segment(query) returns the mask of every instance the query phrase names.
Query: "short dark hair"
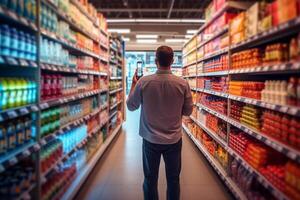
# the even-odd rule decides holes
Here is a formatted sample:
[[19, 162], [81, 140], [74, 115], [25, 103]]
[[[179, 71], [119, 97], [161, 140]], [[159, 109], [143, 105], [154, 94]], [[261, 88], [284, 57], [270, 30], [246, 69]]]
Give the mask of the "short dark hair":
[[168, 67], [172, 64], [173, 60], [174, 53], [172, 48], [168, 46], [161, 46], [157, 48], [156, 52], [156, 56], [157, 62], [158, 62], [160, 66], [164, 67]]

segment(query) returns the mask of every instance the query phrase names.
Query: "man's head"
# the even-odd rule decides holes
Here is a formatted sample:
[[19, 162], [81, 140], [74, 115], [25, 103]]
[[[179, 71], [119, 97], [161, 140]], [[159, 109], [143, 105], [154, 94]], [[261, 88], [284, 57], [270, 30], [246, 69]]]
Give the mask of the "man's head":
[[158, 68], [170, 68], [174, 60], [173, 59], [174, 53], [172, 48], [168, 46], [161, 46], [157, 48], [156, 53], [156, 61], [155, 59]]

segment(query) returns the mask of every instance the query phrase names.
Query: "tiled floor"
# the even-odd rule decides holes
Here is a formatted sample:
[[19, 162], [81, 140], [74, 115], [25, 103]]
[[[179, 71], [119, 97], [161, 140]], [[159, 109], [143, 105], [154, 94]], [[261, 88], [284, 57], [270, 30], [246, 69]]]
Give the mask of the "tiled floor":
[[[109, 149], [101, 159], [80, 191], [75, 200], [143, 200], [142, 185], [143, 179], [141, 145], [142, 140], [138, 135], [138, 127], [139, 111], [136, 112], [127, 112], [127, 121], [123, 126], [123, 130]], [[181, 176], [181, 200], [220, 200], [231, 199], [232, 197], [225, 188], [204, 158], [186, 135], [183, 136], [183, 164]], [[166, 184], [164, 168], [162, 159], [159, 182], [159, 195], [161, 200], [165, 199]]]

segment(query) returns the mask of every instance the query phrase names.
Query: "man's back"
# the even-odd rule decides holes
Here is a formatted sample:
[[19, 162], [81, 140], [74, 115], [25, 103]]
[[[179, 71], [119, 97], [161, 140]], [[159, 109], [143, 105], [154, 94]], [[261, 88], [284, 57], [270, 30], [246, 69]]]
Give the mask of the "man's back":
[[[158, 70], [156, 74], [144, 77], [137, 83], [136, 90], [141, 94], [140, 98], [141, 106], [140, 134], [142, 137], [150, 142], [158, 144], [169, 144], [176, 143], [181, 137], [181, 121], [182, 115], [188, 115], [191, 113], [192, 103], [192, 99], [189, 87], [186, 81], [172, 74], [170, 70]], [[137, 109], [129, 101], [128, 106], [129, 110]]]

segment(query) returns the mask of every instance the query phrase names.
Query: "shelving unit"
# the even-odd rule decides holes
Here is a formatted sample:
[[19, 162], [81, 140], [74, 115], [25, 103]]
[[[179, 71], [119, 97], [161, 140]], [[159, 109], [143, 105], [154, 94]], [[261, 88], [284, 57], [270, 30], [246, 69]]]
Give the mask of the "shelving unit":
[[[117, 108], [119, 110], [123, 109], [123, 82], [124, 44], [119, 36], [110, 36], [106, 31], [106, 19], [94, 10], [89, 12], [78, 0], [70, 0], [69, 6], [77, 12], [76, 19], [73, 13], [50, 0], [37, 0], [29, 2], [34, 9], [28, 16], [23, 13], [19, 15], [0, 2], [0, 15], [2, 26], [6, 25], [22, 37], [25, 33], [33, 37], [31, 45], [17, 50], [24, 54], [16, 54], [11, 44], [9, 51], [1, 48], [0, 61], [1, 74], [0, 117], [1, 140], [0, 157], [0, 176], [5, 176], [10, 170], [25, 175], [34, 174], [35, 179], [29, 180], [30, 186], [26, 188], [20, 188], [21, 192], [14, 194], [13, 198], [1, 193], [1, 197], [8, 199], [72, 199], [86, 179], [93, 168], [119, 132], [123, 122], [122, 112], [118, 114], [118, 121], [110, 117], [110, 111]], [[72, 35], [76, 35], [87, 42], [83, 45], [76, 37], [74, 41], [64, 35], [68, 31], [72, 31]], [[109, 90], [110, 81], [118, 81], [122, 83], [120, 87]], [[112, 74], [110, 63], [114, 63], [121, 70], [119, 74]], [[110, 104], [110, 96], [120, 94], [120, 101]], [[46, 22], [45, 10], [51, 14], [52, 19], [51, 24]], [[68, 30], [59, 32], [58, 23], [63, 23]], [[55, 59], [50, 57], [58, 45], [61, 52], [57, 52]], [[88, 23], [87, 27], [80, 24], [79, 18], [84, 18]], [[6, 138], [11, 136], [9, 146], [2, 147]], [[16, 97], [9, 89], [5, 90], [5, 83], [7, 88], [16, 87]], [[109, 40], [118, 40], [118, 46], [111, 46]], [[55, 185], [49, 185], [55, 176], [59, 177], [60, 181], [55, 181]], [[118, 60], [110, 56], [111, 51], [116, 51]], [[23, 56], [30, 52], [28, 48], [32, 50], [30, 59]], [[22, 99], [17, 102], [9, 99], [17, 99]], [[62, 58], [65, 53], [68, 59]], [[23, 44], [19, 41], [19, 49]], [[19, 78], [11, 80], [11, 76]], [[46, 40], [48, 48], [44, 47]], [[21, 91], [17, 89], [23, 87]]]
[[[245, 39], [235, 44], [234, 45], [231, 33], [232, 28], [230, 23], [226, 25], [215, 25], [215, 27], [220, 27], [208, 34], [208, 28], [221, 16], [226, 12], [240, 13], [247, 10], [254, 2], [245, 4], [244, 1], [228, 1], [224, 6], [215, 12], [211, 17], [183, 47], [184, 72], [183, 76], [190, 84], [193, 95], [194, 103], [194, 110], [192, 115], [189, 119], [184, 121], [183, 126], [184, 130], [207, 159], [216, 172], [231, 191], [237, 199], [247, 199], [247, 195], [239, 188], [241, 183], [233, 178], [231, 166], [236, 162], [246, 170], [253, 177], [252, 181], [259, 183], [266, 191], [264, 195], [270, 195], [276, 199], [296, 199], [300, 192], [288, 183], [283, 174], [281, 179], [277, 179], [277, 175], [274, 171], [271, 179], [267, 167], [277, 167], [283, 170], [287, 170], [288, 164], [294, 164], [299, 171], [300, 155], [300, 150], [287, 141], [271, 135], [272, 131], [267, 132], [262, 130], [263, 125], [265, 119], [262, 113], [274, 113], [278, 116], [285, 116], [290, 119], [294, 119], [298, 124], [300, 120], [300, 107], [294, 105], [280, 104], [257, 98], [257, 99], [235, 94], [230, 89], [230, 83], [236, 81], [249, 81], [284, 80], [288, 79], [292, 76], [299, 78], [300, 70], [300, 65], [298, 60], [286, 60], [281, 62], [265, 63], [254, 66], [234, 68], [234, 63], [233, 56], [237, 53], [254, 48], [264, 49], [268, 45], [283, 41], [288, 44], [291, 38], [296, 38], [299, 33], [299, 17], [289, 20]], [[248, 156], [243, 155], [236, 149], [232, 147], [234, 140], [232, 135], [242, 135], [254, 144], [258, 144], [268, 151], [278, 157], [278, 162], [265, 161], [267, 162], [259, 168], [254, 166]], [[246, 111], [242, 110], [239, 120], [234, 118], [235, 105], [242, 105], [241, 109], [250, 108], [256, 109], [251, 113], [259, 112], [259, 117], [260, 127], [256, 128], [249, 123], [241, 120], [246, 116]], [[229, 45], [207, 53], [200, 51], [203, 47], [214, 40], [228, 37]], [[229, 157], [228, 162], [226, 167], [220, 165], [220, 161], [215, 157], [218, 155], [217, 150], [221, 147]], [[206, 139], [213, 143], [216, 149], [214, 155], [209, 151], [206, 143], [201, 142]], [[214, 90], [212, 79], [226, 81], [218, 90]], [[222, 63], [220, 55], [226, 56], [228, 59]], [[220, 58], [220, 60], [211, 65], [204, 65]], [[220, 133], [226, 133], [226, 140], [220, 137]], [[217, 124], [212, 127], [212, 119], [217, 120]], [[274, 121], [273, 126], [281, 130]], [[214, 128], [219, 132], [212, 131]], [[280, 180], [281, 184], [276, 184]], [[292, 197], [292, 187], [294, 192]], [[221, 125], [225, 123], [225, 127]]]

